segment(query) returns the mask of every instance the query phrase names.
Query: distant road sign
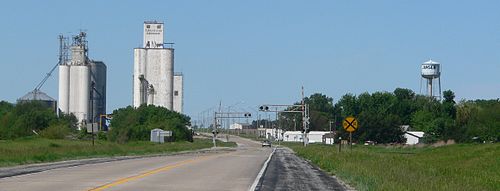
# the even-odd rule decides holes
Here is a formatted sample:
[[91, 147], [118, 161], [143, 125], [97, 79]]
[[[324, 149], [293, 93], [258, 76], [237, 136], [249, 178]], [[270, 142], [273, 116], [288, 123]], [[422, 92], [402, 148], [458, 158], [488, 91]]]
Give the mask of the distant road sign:
[[346, 117], [343, 122], [343, 128], [348, 132], [353, 132], [358, 129], [358, 123], [357, 119], [352, 116], [348, 116], [350, 117]]

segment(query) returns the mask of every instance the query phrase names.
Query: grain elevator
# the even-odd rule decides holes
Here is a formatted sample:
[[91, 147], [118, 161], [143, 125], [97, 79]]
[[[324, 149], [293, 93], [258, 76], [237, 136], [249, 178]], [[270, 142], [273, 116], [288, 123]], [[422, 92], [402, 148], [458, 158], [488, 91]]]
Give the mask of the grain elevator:
[[107, 69], [105, 64], [100, 61], [95, 61], [88, 58], [88, 45], [85, 32], [82, 32], [72, 38], [73, 42], [69, 48], [71, 58], [67, 59], [65, 62], [61, 62], [59, 66], [59, 110], [64, 113], [69, 114], [74, 114], [80, 124], [96, 123], [101, 114], [106, 114], [106, 75]]
[[[182, 99], [178, 101], [179, 95], [177, 90], [177, 95], [174, 95], [174, 47], [165, 47], [166, 44], [172, 45], [173, 43], [164, 43], [164, 23], [156, 21], [147, 21], [143, 23], [143, 42], [141, 47], [134, 49], [134, 62], [133, 85], [133, 106], [138, 107], [143, 104], [161, 106], [173, 111], [182, 112], [182, 106], [175, 106], [174, 101], [182, 102]], [[175, 77], [181, 80], [178, 84], [182, 84], [182, 77]], [[178, 89], [183, 87], [175, 87]]]

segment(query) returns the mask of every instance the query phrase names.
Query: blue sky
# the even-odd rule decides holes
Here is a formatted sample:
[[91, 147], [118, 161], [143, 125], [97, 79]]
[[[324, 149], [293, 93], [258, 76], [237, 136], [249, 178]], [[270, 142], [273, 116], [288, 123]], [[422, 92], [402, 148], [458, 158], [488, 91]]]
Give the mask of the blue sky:
[[[0, 50], [1, 54], [0, 99], [12, 102], [34, 88], [57, 61], [58, 45], [57, 36], [76, 34], [82, 29], [87, 31], [91, 58], [104, 61], [108, 67], [108, 111], [129, 105], [132, 101], [133, 48], [140, 46], [142, 39], [142, 23], [146, 20], [165, 21], [166, 41], [175, 43], [175, 70], [185, 74], [185, 112], [195, 118], [202, 111], [219, 104], [230, 105], [241, 110], [250, 111], [259, 104], [268, 103], [288, 104], [300, 100], [300, 86], [305, 86], [306, 96], [319, 91], [337, 100], [344, 94], [380, 91], [393, 91], [397, 86], [420, 92], [420, 64], [430, 58], [442, 64], [442, 88], [454, 90], [458, 99], [495, 99], [500, 97], [500, 1], [459, 1], [455, 0], [429, 1], [260, 1], [45, 1], [18, 1], [3, 2], [0, 8]], [[57, 70], [42, 89], [57, 100]]]

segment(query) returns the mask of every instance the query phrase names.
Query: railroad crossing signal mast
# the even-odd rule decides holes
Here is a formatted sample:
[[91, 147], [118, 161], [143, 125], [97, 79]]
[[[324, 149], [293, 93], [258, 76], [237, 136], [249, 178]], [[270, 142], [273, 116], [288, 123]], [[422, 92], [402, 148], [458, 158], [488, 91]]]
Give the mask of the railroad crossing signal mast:
[[[278, 117], [280, 113], [302, 113], [303, 117], [304, 116], [304, 112], [301, 109], [304, 107], [301, 105], [282, 105], [270, 104], [266, 104], [259, 107], [259, 110], [263, 112], [275, 112], [276, 114], [276, 118], [278, 121]], [[305, 129], [304, 127], [304, 135], [308, 134], [307, 133], [307, 125]], [[309, 124], [309, 119], [307, 116], [307, 124]], [[279, 136], [277, 136], [278, 138], [278, 144], [279, 142]], [[307, 143], [305, 142], [304, 142], [305, 144]]]
[[214, 115], [214, 124], [212, 132], [213, 134], [213, 144], [215, 148], [216, 146], [216, 138], [218, 133], [218, 127], [221, 125], [217, 123], [219, 119], [226, 119], [245, 118], [249, 118], [252, 116], [251, 113], [245, 112], [215, 112]]
[[[299, 105], [283, 105], [269, 104], [265, 104], [259, 107], [259, 110], [265, 112], [276, 112], [277, 117], [279, 113], [300, 113], [302, 114], [303, 124], [303, 142], [305, 147], [308, 143], [308, 139], [307, 135], [309, 127], [310, 121], [309, 112], [309, 108], [308, 104], [305, 104], [304, 97], [304, 89], [302, 86], [302, 97], [301, 104]], [[274, 111], [273, 109], [274, 106]]]

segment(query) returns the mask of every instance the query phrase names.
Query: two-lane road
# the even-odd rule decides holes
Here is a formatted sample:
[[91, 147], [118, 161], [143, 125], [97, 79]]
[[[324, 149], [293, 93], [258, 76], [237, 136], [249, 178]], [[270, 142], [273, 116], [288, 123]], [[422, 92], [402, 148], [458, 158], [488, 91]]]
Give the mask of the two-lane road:
[[41, 172], [10, 177], [0, 178], [0, 190], [4, 191], [45, 190], [64, 190], [68, 191], [75, 190], [79, 191], [90, 190], [118, 190], [122, 191], [131, 190], [248, 190], [251, 186], [266, 160], [273, 150], [269, 148], [264, 148], [258, 143], [232, 136], [231, 141], [237, 142], [239, 146], [235, 151], [224, 151], [186, 154], [125, 160], [54, 169]]

